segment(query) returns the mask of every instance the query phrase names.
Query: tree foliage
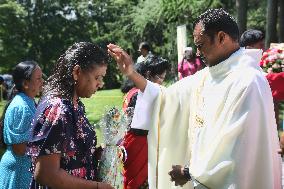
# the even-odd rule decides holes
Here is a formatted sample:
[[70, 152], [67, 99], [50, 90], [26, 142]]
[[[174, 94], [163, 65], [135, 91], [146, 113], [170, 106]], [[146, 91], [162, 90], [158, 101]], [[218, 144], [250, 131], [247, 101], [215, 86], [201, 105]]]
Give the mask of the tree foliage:
[[[79, 0], [59, 0], [55, 1], [49, 0], [0, 0], [0, 61], [1, 67], [0, 72], [7, 72], [17, 63], [23, 60], [32, 59], [38, 61], [46, 74], [50, 74], [54, 64], [60, 55], [73, 43], [79, 41], [91, 41], [96, 43], [105, 48], [108, 43], [115, 43], [128, 50], [135, 61], [139, 54], [137, 51], [139, 43], [143, 41], [148, 41], [153, 48], [154, 53], [162, 56], [170, 60], [176, 70], [177, 59], [176, 40], [176, 26], [186, 24], [188, 31], [188, 45], [193, 46], [192, 35], [192, 23], [199, 14], [210, 8], [218, 8], [222, 7], [228, 10], [233, 15], [237, 15], [236, 6], [236, 0], [91, 0], [87, 1]], [[265, 22], [266, 1], [262, 0], [248, 0], [247, 27], [264, 30]], [[122, 79], [116, 68], [116, 64], [111, 60], [106, 78], [106, 88], [115, 88], [119, 86]]]

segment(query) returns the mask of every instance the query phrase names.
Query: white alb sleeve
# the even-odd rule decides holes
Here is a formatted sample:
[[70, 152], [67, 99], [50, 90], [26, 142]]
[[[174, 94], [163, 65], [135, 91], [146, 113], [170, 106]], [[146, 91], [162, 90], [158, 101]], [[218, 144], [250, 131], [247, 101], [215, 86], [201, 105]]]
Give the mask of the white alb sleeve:
[[150, 126], [152, 112], [154, 108], [153, 107], [153, 103], [160, 91], [160, 86], [157, 84], [147, 80], [147, 84], [143, 94], [140, 90], [138, 93], [136, 104], [134, 111], [134, 114], [132, 119], [131, 128], [141, 129], [145, 130], [149, 130]]

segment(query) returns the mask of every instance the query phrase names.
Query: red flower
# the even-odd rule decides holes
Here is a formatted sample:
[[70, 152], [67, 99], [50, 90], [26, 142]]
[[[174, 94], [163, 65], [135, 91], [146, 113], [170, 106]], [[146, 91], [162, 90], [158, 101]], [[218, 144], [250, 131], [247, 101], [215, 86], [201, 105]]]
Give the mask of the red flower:
[[280, 49], [274, 48], [270, 48], [264, 52], [260, 62], [260, 65], [265, 72], [273, 73], [277, 73], [282, 72], [282, 67], [284, 67], [284, 58], [283, 60], [284, 55], [284, 51]]

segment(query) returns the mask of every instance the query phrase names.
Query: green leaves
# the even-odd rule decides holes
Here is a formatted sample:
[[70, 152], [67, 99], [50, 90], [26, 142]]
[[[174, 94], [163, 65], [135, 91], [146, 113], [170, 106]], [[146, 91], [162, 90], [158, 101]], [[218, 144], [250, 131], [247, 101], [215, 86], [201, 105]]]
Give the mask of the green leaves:
[[[72, 44], [79, 41], [91, 41], [96, 43], [105, 48], [108, 43], [115, 43], [128, 50], [132, 54], [134, 61], [138, 56], [138, 46], [141, 41], [148, 41], [153, 48], [153, 52], [168, 59], [175, 65], [177, 64], [176, 35], [176, 26], [186, 24], [188, 29], [188, 37], [189, 45], [193, 46], [192, 39], [192, 24], [196, 17], [208, 8], [224, 7], [232, 14], [236, 13], [235, 6], [235, 0], [91, 0], [87, 1], [79, 0], [59, 0], [55, 1], [47, 0], [23, 0], [19, 1], [11, 0], [2, 0], [0, 3], [0, 63], [2, 72], [7, 72], [16, 64], [21, 61], [27, 59], [33, 59], [39, 62], [45, 74], [50, 75], [54, 64], [61, 54]], [[262, 28], [264, 27], [265, 21], [263, 12], [266, 5], [256, 0], [251, 0], [249, 5], [248, 22], [248, 26]], [[109, 88], [119, 87], [122, 77], [117, 70], [114, 62], [109, 65], [108, 74], [106, 80], [106, 87]]]

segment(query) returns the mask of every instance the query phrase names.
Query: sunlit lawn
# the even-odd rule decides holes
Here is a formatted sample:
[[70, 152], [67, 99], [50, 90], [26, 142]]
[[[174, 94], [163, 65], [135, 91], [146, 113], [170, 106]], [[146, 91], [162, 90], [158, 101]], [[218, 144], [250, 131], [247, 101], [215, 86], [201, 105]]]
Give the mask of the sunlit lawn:
[[122, 105], [123, 94], [121, 93], [119, 89], [116, 89], [112, 90], [107, 90], [99, 91], [94, 95], [90, 98], [88, 98], [82, 99], [86, 109], [86, 113], [88, 118], [91, 123], [95, 123], [99, 121], [102, 115], [105, 111], [106, 110], [113, 106], [121, 107]]

